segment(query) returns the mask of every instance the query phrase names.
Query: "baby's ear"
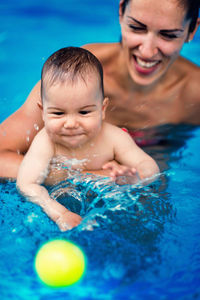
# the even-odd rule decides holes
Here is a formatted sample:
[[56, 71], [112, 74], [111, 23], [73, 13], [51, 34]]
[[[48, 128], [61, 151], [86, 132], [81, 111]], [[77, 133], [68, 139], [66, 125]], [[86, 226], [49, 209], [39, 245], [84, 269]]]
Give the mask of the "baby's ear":
[[43, 122], [44, 120], [44, 112], [43, 105], [41, 100], [40, 99], [37, 103], [37, 104], [41, 111]]
[[105, 115], [106, 109], [108, 105], [109, 101], [109, 98], [107, 97], [105, 97], [103, 101], [102, 108], [102, 119], [105, 119]]
[[43, 105], [41, 101], [38, 101], [37, 104], [40, 109], [43, 110]]

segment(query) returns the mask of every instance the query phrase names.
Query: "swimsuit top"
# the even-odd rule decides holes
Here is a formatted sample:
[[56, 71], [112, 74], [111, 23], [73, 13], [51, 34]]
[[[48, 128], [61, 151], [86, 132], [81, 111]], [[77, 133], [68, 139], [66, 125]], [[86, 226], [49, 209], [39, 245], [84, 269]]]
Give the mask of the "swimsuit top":
[[133, 138], [137, 145], [142, 146], [140, 147], [146, 146], [157, 145], [162, 140], [161, 136], [159, 136], [155, 133], [157, 133], [155, 129], [142, 130], [129, 130], [125, 128], [122, 128], [122, 130], [128, 133]]
[[200, 127], [198, 126], [187, 124], [177, 124], [179, 125], [171, 124], [165, 124], [163, 125], [162, 125], [150, 128], [138, 129], [132, 129], [122, 128], [126, 133], [127, 131], [132, 138], [133, 138], [137, 145], [142, 146], [140, 147], [146, 146], [167, 145], [171, 145], [179, 147], [182, 145], [184, 145], [186, 140], [192, 136], [194, 131]]

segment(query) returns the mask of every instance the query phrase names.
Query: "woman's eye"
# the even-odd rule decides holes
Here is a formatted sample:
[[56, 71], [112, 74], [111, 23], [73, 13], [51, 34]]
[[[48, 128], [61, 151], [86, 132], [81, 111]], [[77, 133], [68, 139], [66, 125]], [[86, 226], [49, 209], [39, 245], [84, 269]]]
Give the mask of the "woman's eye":
[[145, 31], [145, 28], [144, 27], [140, 27], [136, 26], [130, 24], [129, 26], [132, 30], [136, 32], [140, 32]]
[[178, 37], [174, 34], [162, 33], [161, 31], [161, 34], [165, 39], [172, 40], [177, 38]]

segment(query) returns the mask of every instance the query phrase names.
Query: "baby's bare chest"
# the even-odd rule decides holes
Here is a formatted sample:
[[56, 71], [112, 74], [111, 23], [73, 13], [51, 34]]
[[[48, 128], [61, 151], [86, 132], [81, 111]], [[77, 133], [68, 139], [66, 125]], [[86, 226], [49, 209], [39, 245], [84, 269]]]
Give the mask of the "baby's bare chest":
[[105, 143], [100, 144], [94, 146], [91, 142], [91, 146], [87, 149], [81, 149], [81, 148], [75, 151], [67, 151], [65, 148], [61, 147], [56, 147], [55, 155], [54, 156], [51, 162], [51, 168], [60, 168], [76, 170], [97, 170], [102, 169], [102, 166], [107, 162], [115, 158], [114, 157], [114, 156], [112, 148], [110, 147]]

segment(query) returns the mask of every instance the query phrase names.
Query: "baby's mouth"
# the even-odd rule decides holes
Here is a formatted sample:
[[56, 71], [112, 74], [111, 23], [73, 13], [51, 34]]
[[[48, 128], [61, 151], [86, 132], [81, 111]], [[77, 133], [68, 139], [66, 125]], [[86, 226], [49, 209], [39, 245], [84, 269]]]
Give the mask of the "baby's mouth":
[[84, 132], [80, 130], [75, 130], [67, 129], [68, 130], [64, 130], [62, 133], [63, 135], [71, 137], [79, 136], [84, 134]]

